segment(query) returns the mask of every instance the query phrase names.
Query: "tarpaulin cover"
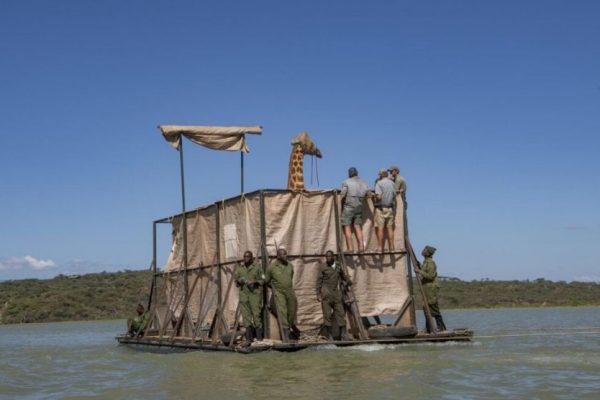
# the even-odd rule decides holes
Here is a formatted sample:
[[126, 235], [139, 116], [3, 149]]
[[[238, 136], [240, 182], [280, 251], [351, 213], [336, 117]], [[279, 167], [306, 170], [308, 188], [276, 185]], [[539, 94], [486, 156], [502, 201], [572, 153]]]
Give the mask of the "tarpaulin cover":
[[[316, 283], [319, 264], [324, 262], [323, 254], [329, 249], [339, 254], [338, 241], [345, 251], [345, 245], [336, 216], [341, 214], [340, 199], [333, 190], [296, 192], [288, 191], [264, 191], [265, 230], [266, 246], [270, 261], [274, 259], [277, 248], [284, 247], [287, 251], [294, 269], [294, 287], [298, 302], [298, 324], [301, 329], [318, 327], [322, 321], [321, 307], [316, 297]], [[231, 324], [234, 318], [239, 292], [231, 280], [237, 264], [243, 257], [244, 251], [251, 250], [256, 256], [260, 256], [261, 240], [260, 196], [258, 191], [238, 198], [226, 200], [187, 214], [188, 268], [221, 263], [221, 289], [223, 296], [225, 318]], [[346, 262], [361, 316], [369, 316], [398, 313], [409, 295], [409, 281], [405, 254], [392, 255], [366, 255], [346, 257]], [[166, 267], [166, 271], [178, 271], [182, 264], [182, 220], [180, 216], [173, 220], [173, 249]], [[367, 250], [376, 249], [377, 243], [373, 226], [373, 205], [370, 200], [365, 202], [363, 213], [363, 226]], [[398, 210], [395, 216], [395, 251], [404, 250], [404, 231], [402, 209], [402, 198], [397, 196]], [[189, 303], [190, 315], [195, 316], [199, 314], [200, 292], [204, 286], [198, 284]], [[203, 284], [209, 281], [216, 283], [216, 270], [212, 275], [208, 274]], [[190, 271], [189, 282], [193, 281], [195, 272]], [[217, 236], [220, 240], [217, 250]], [[217, 211], [220, 219], [217, 224]]]

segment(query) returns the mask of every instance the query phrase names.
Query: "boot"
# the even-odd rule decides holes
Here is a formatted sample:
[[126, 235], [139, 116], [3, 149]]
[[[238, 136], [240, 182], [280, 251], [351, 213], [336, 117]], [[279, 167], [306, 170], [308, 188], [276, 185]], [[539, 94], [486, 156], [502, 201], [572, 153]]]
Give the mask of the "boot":
[[245, 338], [244, 346], [249, 346], [252, 342], [254, 334], [253, 333], [254, 328], [250, 326], [246, 327]]
[[344, 341], [348, 341], [353, 339], [348, 335], [347, 330], [345, 326], [341, 326], [343, 327], [340, 327], [340, 340]]
[[283, 343], [289, 343], [290, 339], [289, 338], [289, 329], [285, 327], [283, 327], [282, 331], [282, 335], [281, 339]]
[[429, 333], [433, 333], [434, 331], [432, 327], [429, 322], [429, 320], [426, 316], [425, 318], [426, 324], [426, 332]]
[[438, 332], [439, 331], [446, 331], [447, 329], [442, 318], [441, 314], [439, 314], [435, 316], [435, 318]]
[[298, 340], [300, 339], [300, 335], [301, 333], [299, 329], [294, 323], [291, 327], [290, 336], [291, 339]]
[[326, 339], [326, 340], [331, 341], [333, 340], [331, 326], [324, 325], [322, 328], [322, 335], [320, 335]]
[[293, 324], [291, 328], [292, 332], [299, 337], [301, 332], [300, 331], [298, 327], [294, 324]]
[[263, 332], [263, 328], [262, 327], [260, 328], [256, 328], [255, 330], [255, 334], [257, 341], [262, 341], [264, 338]]

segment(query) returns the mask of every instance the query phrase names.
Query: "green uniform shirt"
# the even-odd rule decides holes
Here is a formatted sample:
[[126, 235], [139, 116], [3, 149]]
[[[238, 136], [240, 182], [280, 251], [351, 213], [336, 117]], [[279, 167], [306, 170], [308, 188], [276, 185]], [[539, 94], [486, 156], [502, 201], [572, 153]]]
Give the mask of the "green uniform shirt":
[[323, 299], [341, 299], [342, 295], [340, 288], [341, 281], [347, 282], [351, 284], [349, 279], [345, 274], [341, 267], [335, 262], [332, 267], [326, 263], [319, 266], [319, 270], [316, 287], [317, 295], [321, 295]]
[[137, 332], [144, 331], [148, 322], [149, 319], [149, 315], [148, 310], [141, 315], [138, 315], [133, 318], [133, 324], [132, 322], [133, 329]]
[[[265, 279], [261, 265], [257, 263], [254, 263], [248, 267], [243, 264], [238, 267], [235, 273], [235, 280], [236, 284], [240, 289], [239, 295], [240, 297], [240, 301], [246, 301], [252, 296], [258, 296], [262, 294], [261, 290], [261, 286], [264, 285]], [[258, 284], [252, 285], [248, 285], [248, 281], [254, 281]]]
[[404, 193], [406, 192], [406, 182], [403, 176], [397, 175], [394, 181], [395, 187], [397, 192], [398, 191]]
[[288, 261], [288, 265], [285, 265], [278, 260], [274, 260], [269, 266], [266, 271], [265, 276], [265, 284], [269, 284], [277, 291], [282, 292], [293, 291], [293, 269], [292, 264]]
[[406, 182], [403, 176], [397, 175], [395, 178], [394, 182], [395, 188], [397, 192], [400, 192], [402, 200], [404, 204], [405, 209], [406, 207]]
[[433, 304], [438, 303], [438, 295], [439, 287], [437, 277], [437, 267], [435, 261], [430, 257], [426, 257], [420, 269], [421, 271], [421, 280], [425, 294], [427, 298], [428, 303]]

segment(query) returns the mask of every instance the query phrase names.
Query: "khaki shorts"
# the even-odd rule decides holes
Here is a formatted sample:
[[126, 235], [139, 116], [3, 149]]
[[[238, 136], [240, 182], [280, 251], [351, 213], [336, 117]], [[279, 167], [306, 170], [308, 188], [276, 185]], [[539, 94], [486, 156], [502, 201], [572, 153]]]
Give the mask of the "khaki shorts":
[[392, 227], [394, 222], [394, 217], [393, 208], [375, 208], [374, 223], [374, 227], [382, 227], [387, 225]]
[[344, 207], [342, 211], [342, 216], [341, 218], [342, 226], [353, 225], [362, 225], [362, 207], [358, 207], [352, 208], [348, 207]]

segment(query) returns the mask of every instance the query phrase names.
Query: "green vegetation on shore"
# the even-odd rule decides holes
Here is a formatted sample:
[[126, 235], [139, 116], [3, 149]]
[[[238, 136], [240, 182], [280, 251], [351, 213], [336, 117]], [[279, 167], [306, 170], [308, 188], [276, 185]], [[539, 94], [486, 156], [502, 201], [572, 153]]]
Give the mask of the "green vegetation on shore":
[[[445, 309], [464, 308], [529, 307], [578, 306], [595, 306], [600, 305], [600, 284], [591, 282], [554, 282], [539, 278], [533, 281], [494, 281], [490, 280], [464, 281], [454, 278], [440, 279], [440, 306]], [[417, 295], [417, 304], [420, 308], [420, 296]], [[417, 294], [418, 290], [416, 284], [414, 289]]]
[[[124, 272], [90, 274], [73, 277], [59, 276], [53, 279], [43, 280], [30, 279], [24, 280], [0, 282], [0, 324], [75, 320], [118, 319], [130, 316], [138, 302], [146, 303], [151, 277], [150, 271], [126, 271]], [[459, 308], [514, 307], [545, 306], [567, 306], [600, 305], [600, 284], [596, 283], [570, 282], [554, 282], [541, 279], [533, 281], [464, 281], [446, 278], [441, 280], [440, 306], [444, 309]], [[418, 308], [420, 306], [420, 296], [416, 295]]]
[[60, 275], [52, 279], [43, 280], [31, 279], [0, 282], [0, 320], [1, 324], [79, 320], [112, 319], [125, 318], [133, 313], [137, 302], [146, 302], [152, 275], [150, 271], [127, 271], [110, 273], [105, 272], [76, 276], [66, 276]]

